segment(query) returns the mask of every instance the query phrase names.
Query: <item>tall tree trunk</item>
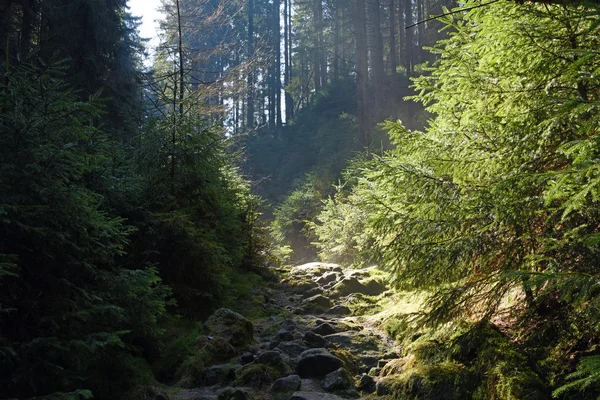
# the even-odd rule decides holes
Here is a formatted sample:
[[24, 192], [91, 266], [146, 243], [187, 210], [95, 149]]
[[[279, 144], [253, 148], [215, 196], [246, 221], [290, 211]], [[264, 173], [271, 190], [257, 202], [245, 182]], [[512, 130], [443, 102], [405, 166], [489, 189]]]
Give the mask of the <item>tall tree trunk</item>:
[[335, 3], [334, 28], [334, 48], [333, 71], [333, 77], [334, 81], [338, 81], [340, 78], [339, 69], [340, 69], [339, 65], [340, 57], [339, 51], [340, 45], [340, 9], [339, 4]]
[[397, 58], [396, 49], [396, 41], [395, 34], [396, 30], [395, 11], [395, 7], [394, 0], [390, 0], [389, 5], [390, 24], [389, 29], [389, 37], [390, 57], [389, 59], [391, 76], [393, 77], [396, 73]]
[[288, 8], [289, 0], [284, 0], [284, 15], [283, 13], [284, 21], [284, 77], [285, 99], [285, 109], [286, 123], [289, 123], [289, 121], [292, 117], [292, 111], [293, 107], [291, 95], [287, 90], [290, 83], [290, 72], [291, 56], [289, 46], [289, 28], [290, 30], [288, 15]]
[[281, 97], [281, 52], [280, 11], [281, 0], [274, 0], [274, 30], [276, 50], [275, 71], [276, 112], [276, 123], [278, 132], [282, 128]]
[[313, 67], [314, 75], [314, 86], [316, 92], [321, 88], [321, 67], [322, 59], [321, 55], [322, 49], [322, 45], [321, 41], [322, 35], [322, 26], [321, 22], [322, 6], [321, 0], [313, 0], [313, 16], [314, 24], [313, 22], [314, 34], [314, 50], [313, 54], [314, 68]]
[[254, 128], [254, 72], [252, 67], [254, 54], [254, 45], [253, 41], [254, 37], [254, 0], [248, 0], [248, 30], [247, 47], [248, 67], [249, 69], [247, 77], [247, 103], [246, 107], [247, 115], [247, 126], [250, 130]]
[[362, 146], [367, 147], [369, 143], [368, 118], [368, 93], [367, 89], [368, 73], [367, 35], [366, 28], [366, 21], [365, 0], [356, 0], [357, 12], [355, 20], [356, 60], [357, 59], [356, 67], [357, 87], [357, 114], [359, 141]]
[[[289, 82], [291, 82], [293, 78], [293, 46], [292, 23], [292, 4], [293, 6], [292, 0], [288, 0], [288, 32], [289, 36], [288, 41], [289, 50], [288, 48], [289, 58]], [[286, 98], [286, 102], [289, 97], [290, 109], [290, 119], [294, 117], [294, 101], [292, 95], [287, 93]]]
[[383, 100], [384, 85], [383, 84], [385, 75], [384, 71], [383, 48], [383, 40], [381, 31], [380, 10], [380, 0], [367, 0], [368, 24], [370, 33], [371, 43], [370, 53], [371, 57], [371, 74], [373, 85], [373, 99], [374, 107], [369, 111], [374, 111], [374, 116], [377, 120], [381, 114], [380, 110]]
[[[405, 60], [406, 74], [408, 78], [412, 75], [413, 61], [413, 33], [412, 28], [404, 29], [406, 51], [405, 49]], [[412, 4], [412, 0], [405, 0], [405, 27], [412, 25], [413, 21], [412, 13], [413, 11]]]

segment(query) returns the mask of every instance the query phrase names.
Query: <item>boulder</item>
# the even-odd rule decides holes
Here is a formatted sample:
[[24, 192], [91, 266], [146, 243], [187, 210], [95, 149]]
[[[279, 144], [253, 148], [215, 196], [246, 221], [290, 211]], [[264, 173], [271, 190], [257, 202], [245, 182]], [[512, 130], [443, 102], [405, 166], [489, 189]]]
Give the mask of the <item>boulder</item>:
[[270, 389], [271, 392], [275, 393], [290, 392], [294, 392], [300, 390], [301, 384], [301, 378], [297, 375], [289, 375], [289, 376], [276, 380], [272, 385]]
[[235, 379], [236, 369], [226, 363], [225, 365], [213, 365], [203, 372], [202, 377], [202, 384], [206, 386], [210, 386], [227, 383], [232, 381]]
[[256, 357], [255, 364], [265, 365], [275, 370], [282, 376], [289, 375], [292, 371], [287, 361], [281, 353], [277, 351], [271, 350], [272, 351], [267, 351], [260, 354]]
[[376, 383], [373, 377], [370, 376], [366, 374], [363, 374], [360, 378], [357, 387], [358, 390], [369, 394], [372, 393], [376, 392]]
[[316, 327], [311, 330], [311, 332], [324, 336], [325, 335], [330, 335], [336, 333], [336, 329], [328, 323], [322, 323]]
[[352, 378], [344, 368], [340, 368], [326, 375], [323, 383], [323, 387], [327, 392], [341, 391], [351, 389], [355, 386]]
[[351, 314], [351, 310], [346, 306], [342, 305], [336, 305], [328, 310], [326, 313], [328, 314], [337, 315], [347, 315]]
[[241, 315], [229, 309], [221, 308], [211, 315], [205, 324], [206, 328], [210, 335], [222, 337], [227, 340], [233, 347], [243, 347], [248, 345], [253, 342], [254, 338], [253, 336], [254, 328], [252, 323]]
[[271, 342], [271, 345], [273, 348], [277, 346], [278, 343], [294, 340], [294, 334], [289, 330], [285, 328], [281, 328], [276, 334]]
[[313, 348], [325, 348], [330, 346], [331, 344], [328, 340], [322, 337], [322, 336], [309, 331], [305, 333], [302, 340], [308, 347]]
[[300, 359], [298, 363], [297, 370], [298, 374], [302, 377], [322, 377], [342, 367], [343, 363], [340, 359], [332, 355], [324, 348], [317, 348], [315, 349], [311, 349], [304, 352], [300, 355]]
[[280, 373], [272, 367], [262, 364], [251, 363], [240, 368], [235, 381], [236, 386], [251, 387], [257, 389], [261, 389], [270, 386], [273, 382], [281, 377]]
[[302, 307], [306, 310], [323, 310], [332, 307], [332, 303], [330, 299], [322, 295], [316, 295], [306, 299], [302, 301]]
[[302, 298], [304, 299], [318, 295], [325, 293], [323, 289], [319, 287], [316, 287], [309, 290], [308, 290], [302, 294]]
[[302, 340], [294, 340], [291, 341], [279, 343], [276, 349], [292, 357], [297, 357], [303, 352], [307, 350], [307, 347]]
[[253, 362], [255, 359], [255, 355], [250, 352], [246, 352], [242, 354], [239, 359], [240, 359], [241, 364], [247, 364]]
[[355, 293], [364, 293], [366, 291], [366, 287], [357, 280], [359, 279], [353, 277], [349, 277], [344, 279], [338, 283], [334, 286], [333, 286], [332, 290], [335, 294], [343, 296], [349, 295]]
[[319, 285], [323, 286], [331, 282], [333, 282], [339, 280], [341, 276], [342, 275], [336, 272], [327, 272], [317, 279], [316, 281]]

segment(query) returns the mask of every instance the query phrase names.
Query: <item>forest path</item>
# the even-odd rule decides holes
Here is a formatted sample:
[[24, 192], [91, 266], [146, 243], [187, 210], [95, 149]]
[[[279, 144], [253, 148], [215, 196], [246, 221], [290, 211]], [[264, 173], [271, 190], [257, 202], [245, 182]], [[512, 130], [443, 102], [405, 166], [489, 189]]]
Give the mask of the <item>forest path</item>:
[[336, 400], [346, 398], [364, 398], [376, 392], [376, 375], [389, 360], [398, 358], [398, 350], [395, 345], [380, 328], [385, 311], [379, 308], [378, 301], [391, 295], [380, 278], [373, 278], [373, 269], [345, 270], [335, 264], [316, 262], [302, 265], [277, 269], [282, 279], [265, 293], [265, 303], [269, 316], [253, 321], [255, 343], [241, 355], [233, 358], [227, 363], [216, 364], [208, 368], [203, 379], [205, 386], [181, 390], [169, 398], [176, 400], [243, 400], [247, 399], [308, 400]]

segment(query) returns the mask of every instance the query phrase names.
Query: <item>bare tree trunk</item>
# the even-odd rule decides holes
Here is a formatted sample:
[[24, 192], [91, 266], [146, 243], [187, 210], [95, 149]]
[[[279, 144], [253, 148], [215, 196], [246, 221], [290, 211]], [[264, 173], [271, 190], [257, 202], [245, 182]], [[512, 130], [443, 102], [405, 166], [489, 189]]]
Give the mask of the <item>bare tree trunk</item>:
[[356, 67], [357, 85], [357, 113], [359, 141], [363, 147], [367, 147], [369, 143], [368, 120], [368, 93], [367, 89], [368, 73], [367, 35], [366, 26], [366, 21], [365, 0], [356, 0], [357, 14], [355, 21], [355, 35], [357, 55], [356, 54], [357, 63]]
[[274, 30], [276, 50], [275, 52], [276, 56], [275, 65], [275, 89], [276, 94], [275, 98], [276, 102], [276, 124], [278, 133], [282, 126], [281, 100], [281, 53], [280, 10], [281, 0], [274, 0]]
[[339, 62], [340, 56], [339, 52], [340, 44], [340, 9], [339, 4], [335, 4], [334, 29], [334, 48], [333, 71], [333, 80], [338, 81], [340, 77], [339, 70]]
[[[405, 44], [406, 48], [405, 52], [406, 60], [405, 58], [406, 74], [408, 78], [412, 75], [413, 61], [413, 33], [412, 29], [404, 29], [405, 39]], [[412, 9], [412, 0], [405, 0], [405, 26], [409, 26], [413, 24]]]
[[321, 21], [322, 9], [322, 5], [321, 0], [313, 0], [313, 14], [314, 26], [313, 24], [315, 39], [314, 41], [315, 47], [313, 54], [314, 72], [314, 86], [316, 92], [321, 88], [322, 77], [321, 79], [321, 68], [322, 58], [321, 54], [322, 50], [322, 45], [321, 41], [322, 35], [322, 26]]
[[249, 69], [247, 77], [247, 103], [246, 107], [247, 115], [247, 127], [250, 129], [254, 128], [254, 74], [253, 67], [254, 45], [253, 41], [254, 37], [254, 0], [248, 0], [248, 30], [247, 47], [248, 67]]
[[396, 41], [395, 34], [396, 30], [395, 11], [395, 7], [394, 0], [390, 0], [389, 5], [390, 24], [389, 29], [389, 38], [390, 56], [390, 60], [389, 58], [391, 76], [393, 77], [396, 73], [397, 60], [396, 47]]

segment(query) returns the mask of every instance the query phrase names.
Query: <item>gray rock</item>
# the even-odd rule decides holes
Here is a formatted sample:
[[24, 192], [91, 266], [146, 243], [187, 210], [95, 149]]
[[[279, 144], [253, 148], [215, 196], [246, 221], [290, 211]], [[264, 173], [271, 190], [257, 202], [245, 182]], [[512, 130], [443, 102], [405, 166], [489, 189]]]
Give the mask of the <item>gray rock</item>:
[[302, 340], [308, 347], [313, 348], [325, 348], [330, 346], [331, 344], [328, 340], [322, 337], [322, 336], [309, 331], [304, 336]]
[[284, 376], [288, 375], [292, 372], [291, 368], [288, 363], [288, 362], [280, 352], [271, 350], [272, 351], [267, 351], [260, 354], [256, 357], [255, 364], [265, 365], [272, 368], [277, 371]]
[[285, 328], [281, 328], [277, 333], [273, 338], [273, 339], [270, 344], [270, 348], [275, 348], [279, 343], [294, 340], [294, 334], [289, 330]]
[[207, 386], [211, 386], [231, 382], [235, 377], [235, 369], [231, 366], [227, 364], [223, 365], [215, 365], [208, 368], [202, 375], [202, 380], [203, 385]]
[[351, 314], [351, 310], [346, 306], [342, 305], [336, 305], [328, 310], [326, 313], [328, 314], [339, 315], [347, 315]]
[[277, 380], [271, 385], [270, 391], [274, 393], [289, 392], [294, 392], [300, 390], [301, 384], [301, 378], [297, 375], [290, 375], [288, 376]]
[[227, 387], [220, 392], [218, 396], [218, 400], [248, 400], [250, 397], [246, 390], [242, 388], [237, 388]]
[[332, 303], [330, 299], [322, 295], [316, 295], [306, 299], [302, 301], [302, 307], [306, 310], [313, 310], [326, 309], [331, 307]]
[[355, 293], [365, 293], [366, 287], [358, 281], [358, 279], [352, 277], [350, 278], [346, 278], [341, 281], [334, 286], [333, 285], [332, 291], [338, 295], [344, 296], [349, 295]]
[[342, 361], [338, 358], [332, 355], [324, 348], [317, 348], [315, 349], [311, 349], [304, 352], [300, 355], [300, 359], [298, 363], [297, 370], [298, 374], [302, 377], [323, 377], [331, 372], [335, 371], [343, 365]]
[[252, 323], [241, 315], [229, 309], [221, 308], [211, 315], [205, 324], [205, 326], [210, 335], [222, 337], [229, 342], [232, 346], [239, 347], [246, 346], [253, 342], [254, 338], [253, 337], [254, 328]]
[[240, 362], [243, 364], [247, 364], [253, 362], [255, 359], [255, 355], [250, 352], [244, 352], [240, 357]]
[[289, 400], [344, 400], [343, 398], [333, 394], [328, 393], [314, 392], [295, 392]]
[[369, 369], [378, 365], [379, 358], [377, 355], [371, 354], [363, 354], [359, 357], [362, 365], [366, 366]]
[[314, 288], [313, 288], [303, 293], [302, 298], [304, 299], [317, 295], [323, 294], [324, 292], [325, 291], [321, 288], [318, 287]]
[[323, 384], [324, 389], [329, 392], [346, 390], [354, 388], [354, 383], [352, 378], [344, 368], [340, 368], [326, 375]]
[[310, 331], [312, 332], [322, 336], [329, 335], [333, 334], [337, 332], [335, 328], [329, 324], [327, 323], [322, 323]]
[[307, 347], [302, 340], [294, 340], [291, 341], [279, 343], [276, 349], [292, 357], [297, 357], [303, 352], [307, 350]]
[[328, 272], [324, 274], [319, 278], [315, 281], [320, 285], [325, 285], [331, 282], [337, 281], [341, 277], [340, 273], [334, 272]]
[[376, 383], [373, 377], [370, 376], [366, 374], [363, 374], [360, 378], [357, 388], [360, 391], [368, 393], [374, 393], [376, 390]]

